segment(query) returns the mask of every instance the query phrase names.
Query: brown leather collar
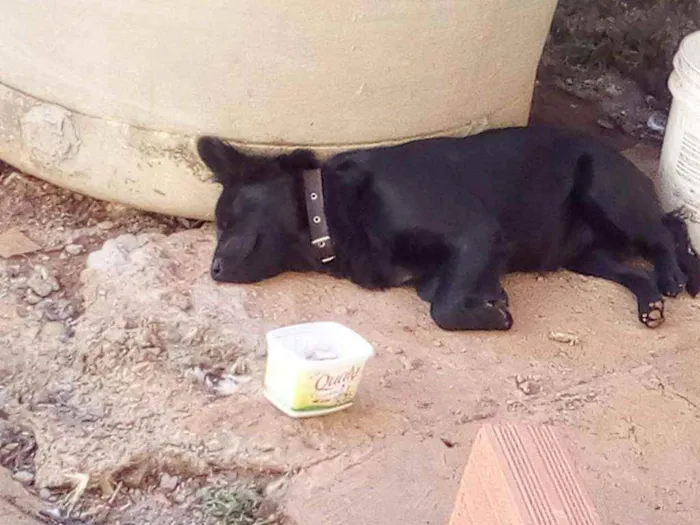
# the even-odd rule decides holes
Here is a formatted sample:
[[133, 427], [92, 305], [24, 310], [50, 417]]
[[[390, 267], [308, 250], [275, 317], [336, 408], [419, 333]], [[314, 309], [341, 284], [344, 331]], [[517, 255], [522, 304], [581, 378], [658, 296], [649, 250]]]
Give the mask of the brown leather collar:
[[304, 188], [306, 205], [312, 246], [316, 256], [323, 264], [327, 264], [335, 259], [335, 252], [327, 224], [325, 209], [324, 204], [322, 175], [320, 169], [306, 171], [304, 174]]

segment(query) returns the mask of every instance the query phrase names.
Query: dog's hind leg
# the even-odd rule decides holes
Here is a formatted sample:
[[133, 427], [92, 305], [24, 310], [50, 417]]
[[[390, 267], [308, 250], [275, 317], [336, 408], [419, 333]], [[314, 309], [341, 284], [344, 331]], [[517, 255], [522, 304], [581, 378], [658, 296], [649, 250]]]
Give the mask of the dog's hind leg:
[[601, 249], [591, 249], [583, 254], [567, 265], [568, 270], [585, 275], [602, 278], [622, 285], [631, 291], [636, 297], [638, 305], [638, 319], [649, 328], [656, 328], [664, 322], [664, 304], [662, 295], [650, 274], [643, 270], [628, 267], [614, 259], [610, 253]]
[[674, 236], [669, 228], [664, 223], [664, 213], [658, 201], [652, 182], [647, 178], [629, 161], [615, 157], [608, 159], [609, 163], [595, 166], [590, 156], [582, 155], [577, 164], [574, 186], [572, 193], [572, 203], [580, 217], [593, 229], [599, 245], [604, 245], [614, 251], [630, 248], [654, 264], [654, 273], [658, 289], [666, 296], [677, 296], [686, 286], [689, 278], [680, 266]]
[[675, 251], [678, 262], [681, 269], [686, 275], [688, 280], [686, 288], [688, 292], [692, 297], [696, 297], [700, 291], [700, 260], [691, 242], [684, 216], [680, 211], [677, 211], [666, 214], [662, 222], [671, 232], [675, 241]]
[[509, 330], [514, 320], [508, 310], [508, 298], [500, 283], [505, 267], [505, 252], [499, 244], [501, 239], [497, 236], [479, 235], [479, 239], [472, 238], [456, 244], [452, 254], [438, 273], [419, 286], [419, 295], [431, 301], [431, 316], [438, 326], [446, 330]]

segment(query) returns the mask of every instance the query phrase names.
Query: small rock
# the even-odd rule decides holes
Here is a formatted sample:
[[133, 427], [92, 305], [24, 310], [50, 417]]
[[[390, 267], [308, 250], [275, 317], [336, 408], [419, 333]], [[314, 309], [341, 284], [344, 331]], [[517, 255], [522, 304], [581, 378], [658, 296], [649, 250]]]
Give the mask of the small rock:
[[185, 335], [183, 339], [183, 343], [187, 345], [197, 345], [203, 342], [206, 331], [202, 326], [198, 326], [190, 329]]
[[459, 425], [471, 422], [485, 420], [494, 417], [497, 413], [499, 406], [498, 402], [495, 400], [487, 397], [483, 397], [477, 402], [471, 414], [463, 414], [461, 413], [457, 414], [456, 424], [461, 424]]
[[27, 286], [37, 295], [41, 297], [46, 297], [53, 292], [58, 291], [60, 287], [56, 279], [52, 276], [51, 276], [46, 268], [42, 266], [37, 266], [34, 272], [27, 280]]
[[532, 395], [536, 394], [540, 392], [541, 388], [538, 384], [533, 382], [528, 379], [519, 385], [519, 389], [526, 395]]
[[39, 490], [39, 495], [41, 499], [45, 500], [49, 500], [52, 496], [51, 492], [47, 489], [43, 488]]
[[36, 305], [38, 303], [43, 299], [40, 297], [30, 289], [27, 289], [25, 295], [25, 300], [28, 304], [32, 305]]
[[130, 253], [145, 245], [148, 241], [147, 237], [140, 235], [124, 234], [114, 239], [114, 243], [119, 250], [125, 253]]
[[172, 476], [167, 473], [163, 473], [161, 476], [159, 486], [161, 489], [167, 492], [171, 492], [175, 490], [179, 483], [179, 478], [175, 476]]
[[130, 208], [124, 205], [111, 202], [113, 203], [108, 203], [105, 209], [106, 212], [109, 217], [114, 218], [124, 217], [124, 216], [128, 215]]
[[523, 392], [526, 396], [535, 395], [541, 391], [541, 387], [534, 379], [530, 378], [525, 378], [519, 375], [515, 379], [516, 384], [517, 388]]
[[613, 124], [610, 120], [601, 118], [597, 120], [597, 124], [601, 127], [605, 129], [614, 129], [615, 127], [614, 122]]
[[225, 375], [221, 377], [206, 377], [204, 385], [215, 394], [221, 396], [229, 396], [237, 392], [239, 388], [239, 379], [236, 378], [230, 375]]
[[65, 323], [67, 324], [63, 324], [63, 330], [62, 332], [59, 340], [63, 343], [67, 343], [70, 339], [74, 337], [75, 333], [75, 328], [69, 323]]
[[6, 444], [0, 450], [5, 454], [9, 453], [19, 448], [19, 443], [15, 442], [14, 442]]
[[67, 244], [64, 249], [67, 254], [71, 255], [77, 255], [81, 254], [84, 250], [83, 246], [79, 244]]
[[651, 130], [658, 133], [664, 133], [667, 125], [667, 116], [659, 112], [653, 112], [649, 117], [647, 121], [647, 127]]
[[240, 357], [233, 363], [229, 369], [232, 375], [237, 376], [241, 376], [246, 375], [250, 373], [250, 367], [246, 359], [242, 357]]
[[194, 382], [203, 383], [205, 388], [216, 395], [223, 396], [228, 396], [234, 394], [239, 388], [240, 382], [247, 382], [248, 378], [226, 374], [224, 368], [220, 367], [212, 369], [204, 365], [199, 365], [189, 369], [185, 372], [185, 376], [190, 380]]
[[169, 303], [184, 312], [186, 312], [190, 310], [192, 306], [191, 300], [189, 296], [185, 294], [179, 293], [174, 293], [167, 298]]
[[75, 312], [73, 305], [66, 299], [55, 300], [47, 299], [42, 304], [43, 313], [45, 318], [50, 321], [64, 321], [72, 317]]
[[549, 339], [556, 342], [568, 344], [572, 346], [576, 345], [580, 343], [578, 336], [574, 334], [565, 332], [550, 332], [548, 336]]
[[43, 340], [50, 341], [60, 340], [63, 338], [65, 330], [65, 325], [63, 322], [53, 321], [49, 321], [44, 323], [41, 329], [41, 335]]
[[14, 171], [12, 171], [6, 175], [2, 181], [3, 186], [9, 185], [9, 183], [16, 179], [22, 182], [23, 178], [23, 177], [21, 173]]
[[513, 400], [507, 400], [506, 403], [506, 408], [508, 412], [515, 412], [521, 410], [525, 408], [523, 404], [521, 402]]
[[60, 509], [56, 507], [50, 508], [40, 512], [41, 515], [48, 517], [59, 523], [65, 523], [62, 517], [62, 513]]
[[402, 364], [406, 370], [413, 371], [417, 370], [423, 366], [424, 364], [422, 360], [418, 358], [412, 358], [408, 359], [406, 358], [402, 358]]
[[277, 498], [284, 494], [287, 489], [289, 485], [289, 481], [287, 477], [283, 477], [269, 483], [264, 490], [264, 495], [269, 498]]
[[123, 345], [128, 340], [128, 335], [126, 331], [116, 326], [111, 326], [106, 329], [102, 334], [102, 338], [106, 341], [108, 341], [117, 345]]
[[33, 276], [28, 279], [27, 284], [32, 291], [39, 297], [46, 297], [52, 293], [53, 289], [50, 283], [46, 281], [41, 280], [41, 278]]
[[160, 347], [156, 346], [153, 346], [145, 348], [146, 353], [151, 356], [156, 358], [161, 355], [164, 351], [164, 349]]
[[140, 347], [145, 348], [158, 347], [162, 346], [157, 333], [157, 327], [154, 323], [150, 322], [143, 326], [133, 335], [134, 342]]
[[137, 323], [134, 319], [121, 316], [115, 320], [114, 325], [115, 327], [120, 329], [131, 330], [137, 327]]
[[18, 278], [20, 275], [21, 271], [21, 267], [17, 265], [12, 265], [4, 268], [4, 271], [9, 278], [14, 279]]
[[13, 473], [13, 479], [24, 485], [30, 485], [34, 482], [35, 476], [33, 473], [25, 470], [21, 470]]
[[104, 221], [98, 224], [97, 223], [97, 227], [102, 230], [108, 230], [113, 229], [115, 225], [114, 222], [110, 221]]

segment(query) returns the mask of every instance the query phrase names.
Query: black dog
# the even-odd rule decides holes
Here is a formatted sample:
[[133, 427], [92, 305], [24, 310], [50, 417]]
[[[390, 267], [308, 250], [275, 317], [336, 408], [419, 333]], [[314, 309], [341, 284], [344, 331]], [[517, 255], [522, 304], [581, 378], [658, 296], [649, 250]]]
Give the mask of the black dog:
[[[432, 319], [445, 330], [506, 330], [512, 325], [507, 296], [499, 281], [506, 272], [549, 272], [561, 268], [618, 282], [633, 292], [637, 299], [639, 320], [652, 329], [663, 322], [663, 295], [675, 296], [685, 288], [694, 297], [700, 289], [700, 263], [689, 241], [685, 221], [679, 213], [663, 213], [651, 181], [621, 154], [590, 138], [547, 127], [495, 129], [465, 138], [440, 138], [337, 154], [321, 166], [312, 152], [305, 149], [272, 158], [245, 154], [210, 136], [198, 140], [198, 153], [223, 187], [215, 212], [218, 240], [210, 272], [215, 281], [253, 283], [287, 271], [322, 271], [348, 279], [365, 288], [380, 289], [414, 283], [422, 299], [430, 302]], [[652, 273], [624, 265], [624, 259], [641, 255], [655, 265]]]

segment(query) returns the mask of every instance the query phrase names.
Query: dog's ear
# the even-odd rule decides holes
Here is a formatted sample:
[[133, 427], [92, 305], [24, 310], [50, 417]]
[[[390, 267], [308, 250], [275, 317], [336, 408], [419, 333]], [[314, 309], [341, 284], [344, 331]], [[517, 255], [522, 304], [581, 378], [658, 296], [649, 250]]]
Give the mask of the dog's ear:
[[320, 163], [313, 151], [306, 149], [297, 149], [288, 154], [284, 154], [277, 157], [279, 163], [283, 170], [293, 173], [299, 173], [304, 171], [317, 169], [320, 167]]
[[233, 185], [245, 176], [245, 171], [244, 166], [246, 162], [247, 156], [230, 145], [215, 137], [204, 136], [198, 139], [197, 144], [197, 150], [201, 159], [213, 173], [215, 181], [225, 186]]

